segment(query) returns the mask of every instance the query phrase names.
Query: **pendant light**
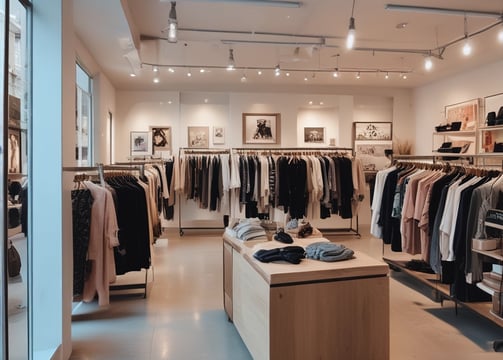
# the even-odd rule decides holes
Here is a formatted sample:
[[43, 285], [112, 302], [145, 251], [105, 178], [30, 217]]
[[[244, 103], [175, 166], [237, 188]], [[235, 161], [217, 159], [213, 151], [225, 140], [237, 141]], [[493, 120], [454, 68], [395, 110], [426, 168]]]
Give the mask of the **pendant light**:
[[467, 18], [465, 14], [464, 21], [464, 34], [465, 40], [464, 45], [462, 49], [462, 52], [464, 56], [468, 56], [470, 55], [472, 51], [471, 44], [470, 45], [467, 29]]
[[235, 69], [235, 62], [233, 52], [233, 48], [229, 49], [229, 55], [227, 69], [229, 71], [231, 71]]
[[168, 20], [168, 42], [172, 43], [176, 43], [177, 41], [177, 29], [178, 27], [177, 22], [176, 5], [176, 1], [171, 1], [171, 7]]
[[354, 12], [355, 0], [353, 0], [352, 10], [351, 15], [349, 22], [349, 27], [346, 41], [346, 45], [347, 49], [351, 49], [354, 47], [355, 33], [355, 21], [354, 16], [353, 18]]

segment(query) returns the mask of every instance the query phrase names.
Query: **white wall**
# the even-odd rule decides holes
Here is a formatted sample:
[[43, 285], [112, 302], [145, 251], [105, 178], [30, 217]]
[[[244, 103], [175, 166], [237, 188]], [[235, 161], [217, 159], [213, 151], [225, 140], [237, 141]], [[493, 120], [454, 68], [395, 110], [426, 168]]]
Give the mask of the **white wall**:
[[[432, 150], [432, 134], [434, 131], [434, 127], [444, 121], [444, 116], [445, 106], [478, 98], [484, 98], [484, 97], [503, 92], [503, 60], [492, 64], [445, 79], [440, 80], [434, 83], [415, 89], [413, 93], [413, 102], [414, 106], [413, 111], [415, 122], [415, 146], [414, 150], [415, 154], [430, 154]], [[485, 111], [482, 109], [482, 115], [485, 119]]]

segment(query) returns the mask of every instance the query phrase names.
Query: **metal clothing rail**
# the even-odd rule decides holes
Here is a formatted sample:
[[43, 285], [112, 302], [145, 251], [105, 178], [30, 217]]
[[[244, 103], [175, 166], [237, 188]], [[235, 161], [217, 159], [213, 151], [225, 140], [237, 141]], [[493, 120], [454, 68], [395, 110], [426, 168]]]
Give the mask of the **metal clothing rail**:
[[[299, 154], [304, 155], [315, 155], [336, 154], [353, 155], [353, 148], [347, 147], [270, 147], [266, 148], [252, 147], [248, 147], [244, 148], [231, 148], [232, 152], [239, 154], [253, 153], [254, 152], [272, 155], [295, 155]], [[325, 234], [334, 235], [346, 235], [351, 234], [360, 238], [358, 216], [357, 215], [349, 219], [349, 226], [341, 228], [320, 228], [319, 230]]]
[[[128, 164], [120, 165], [119, 164], [113, 165], [104, 165], [99, 162], [96, 166], [78, 167], [63, 167], [62, 170], [69, 172], [80, 172], [97, 171], [100, 180], [100, 184], [105, 185], [104, 170], [118, 170], [122, 171], [127, 170], [132, 170], [139, 171], [142, 176], [144, 173], [144, 164], [135, 164], [132, 166]], [[147, 298], [147, 292], [148, 272], [149, 268], [145, 268], [145, 278], [144, 282], [140, 283], [135, 283], [119, 285], [109, 285], [109, 289], [112, 291], [128, 290], [133, 289], [143, 289], [143, 298]]]
[[[184, 155], [212, 155], [229, 154], [231, 153], [230, 149], [216, 148], [184, 148], [182, 146], [179, 150], [179, 157], [181, 160]], [[182, 226], [182, 198], [183, 194], [179, 192], [178, 210], [179, 214], [178, 218], [179, 222], [179, 235], [182, 236], [184, 235], [184, 230], [204, 230], [202, 229], [211, 230], [223, 230], [227, 226], [228, 222], [228, 215], [223, 216], [223, 227], [200, 226], [196, 226], [188, 227]], [[230, 202], [230, 195], [229, 200]]]

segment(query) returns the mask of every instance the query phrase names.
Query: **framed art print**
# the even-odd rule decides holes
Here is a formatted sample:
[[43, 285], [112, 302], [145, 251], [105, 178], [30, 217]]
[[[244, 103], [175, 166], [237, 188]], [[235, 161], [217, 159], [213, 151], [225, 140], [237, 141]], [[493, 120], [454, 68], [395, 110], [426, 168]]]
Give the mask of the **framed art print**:
[[188, 148], [209, 148], [209, 126], [188, 126]]
[[16, 128], [8, 128], [8, 173], [21, 173], [22, 154], [21, 153], [21, 130]]
[[480, 99], [474, 99], [468, 101], [446, 106], [445, 109], [445, 121], [449, 124], [455, 122], [461, 122], [460, 131], [466, 131], [475, 130], [477, 124], [479, 120]]
[[354, 122], [354, 140], [377, 141], [392, 141], [392, 122]]
[[152, 148], [154, 155], [158, 151], [171, 151], [171, 127], [150, 127], [151, 138], [152, 144]]
[[281, 117], [279, 113], [242, 113], [243, 143], [246, 144], [280, 144], [280, 123]]
[[219, 126], [215, 126], [214, 128], [213, 126], [213, 144], [217, 145], [218, 144], [225, 144], [225, 131], [224, 127]]
[[307, 143], [325, 143], [325, 128], [323, 127], [304, 127], [304, 142]]
[[132, 156], [151, 155], [152, 151], [150, 137], [150, 131], [130, 131], [130, 147]]

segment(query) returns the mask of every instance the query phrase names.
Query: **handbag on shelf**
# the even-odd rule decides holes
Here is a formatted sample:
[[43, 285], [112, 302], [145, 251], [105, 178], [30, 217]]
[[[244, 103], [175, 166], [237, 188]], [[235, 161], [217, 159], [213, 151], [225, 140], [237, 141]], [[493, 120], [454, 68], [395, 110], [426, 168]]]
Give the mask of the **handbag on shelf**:
[[19, 275], [20, 274], [21, 264], [21, 259], [19, 253], [12, 243], [12, 241], [10, 241], [10, 245], [7, 250], [7, 251], [8, 273], [9, 277], [15, 277]]
[[495, 141], [494, 146], [493, 152], [503, 152], [503, 142], [496, 142]]

